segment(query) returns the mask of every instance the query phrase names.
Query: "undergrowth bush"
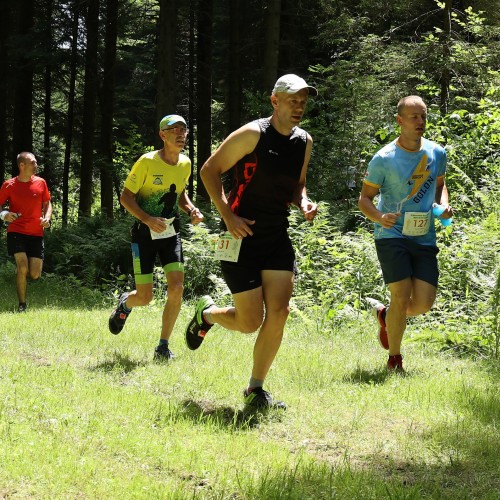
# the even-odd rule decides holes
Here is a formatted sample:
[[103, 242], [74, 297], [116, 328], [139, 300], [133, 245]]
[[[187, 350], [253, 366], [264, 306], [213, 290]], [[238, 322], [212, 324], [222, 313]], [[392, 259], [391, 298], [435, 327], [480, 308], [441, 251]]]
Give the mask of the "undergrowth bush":
[[[45, 271], [65, 277], [69, 277], [83, 286], [97, 288], [113, 299], [123, 291], [131, 290], [135, 287], [130, 246], [130, 229], [135, 219], [127, 215], [119, 217], [112, 222], [104, 218], [96, 217], [85, 219], [77, 224], [55, 229], [45, 234], [46, 250]], [[218, 264], [212, 257], [212, 249], [216, 236], [217, 221], [208, 214], [207, 219], [212, 230], [205, 224], [194, 226], [188, 224], [181, 224], [186, 271], [185, 276], [185, 297], [190, 298], [208, 293], [226, 294], [227, 292], [219, 275]], [[167, 292], [165, 277], [158, 261], [153, 274], [155, 299], [162, 300]]]
[[69, 225], [64, 228], [57, 228], [46, 232], [45, 239], [46, 253], [44, 267], [47, 272], [56, 274], [60, 276], [71, 276], [77, 279], [83, 285], [91, 287], [101, 286], [105, 280], [111, 276], [118, 276], [130, 274], [132, 267], [130, 252], [130, 227], [133, 220], [129, 217], [121, 217], [112, 222], [104, 218], [99, 217], [85, 218], [77, 224]]
[[500, 226], [496, 212], [491, 214], [480, 223], [467, 225], [455, 223], [450, 229], [441, 229], [438, 234], [440, 277], [437, 301], [430, 313], [423, 318], [427, 323], [418, 338], [425, 339], [439, 344], [445, 349], [451, 349], [459, 353], [472, 352], [479, 354], [491, 354], [497, 357], [500, 334], [498, 326], [500, 258], [499, 259], [500, 244], [499, 240]]
[[357, 309], [364, 308], [363, 299], [367, 296], [381, 297], [384, 291], [381, 285], [381, 273], [377, 263], [374, 245], [367, 231], [361, 228], [356, 231], [343, 232], [338, 228], [343, 226], [345, 214], [325, 202], [321, 202], [317, 216], [312, 224], [304, 220], [301, 213], [294, 209], [291, 218], [290, 234], [296, 250], [298, 270], [295, 293], [295, 300], [301, 302], [304, 307], [313, 304], [323, 304], [327, 315], [333, 319], [345, 309]]

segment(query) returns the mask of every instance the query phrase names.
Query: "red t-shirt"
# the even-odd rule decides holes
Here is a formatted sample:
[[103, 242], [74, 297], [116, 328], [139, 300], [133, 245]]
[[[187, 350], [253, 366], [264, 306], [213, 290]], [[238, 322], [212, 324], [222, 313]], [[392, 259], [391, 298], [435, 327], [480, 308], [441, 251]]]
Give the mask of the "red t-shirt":
[[33, 236], [43, 236], [43, 228], [40, 223], [40, 220], [43, 215], [42, 211], [43, 203], [50, 201], [50, 194], [45, 180], [36, 176], [32, 176], [29, 182], [21, 182], [18, 177], [13, 178], [5, 181], [0, 189], [0, 207], [8, 202], [10, 212], [16, 212], [22, 215], [9, 224], [7, 230], [9, 232], [15, 232]]

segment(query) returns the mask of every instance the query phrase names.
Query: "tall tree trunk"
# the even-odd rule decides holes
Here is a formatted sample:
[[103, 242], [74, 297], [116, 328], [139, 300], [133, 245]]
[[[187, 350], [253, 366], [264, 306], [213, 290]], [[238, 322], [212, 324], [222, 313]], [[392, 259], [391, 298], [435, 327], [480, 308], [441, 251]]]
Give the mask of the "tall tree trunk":
[[273, 87], [277, 78], [280, 40], [280, 26], [281, 0], [268, 0], [265, 15], [265, 31], [264, 50], [263, 73], [262, 83], [265, 91], [270, 91]]
[[17, 4], [17, 23], [16, 23], [18, 38], [18, 55], [15, 66], [17, 70], [15, 77], [14, 115], [13, 134], [13, 149], [12, 176], [17, 175], [18, 171], [15, 156], [22, 151], [32, 151], [33, 138], [32, 129], [32, 121], [33, 77], [33, 59], [28, 55], [33, 45], [33, 39], [34, 3], [32, 0], [19, 0]]
[[442, 38], [443, 50], [443, 68], [441, 74], [440, 108], [440, 111], [443, 116], [448, 112], [449, 99], [449, 95], [451, 76], [450, 68], [451, 64], [450, 56], [451, 56], [450, 46], [451, 30], [451, 18], [452, 0], [445, 0], [443, 12], [444, 14], [444, 22]]
[[53, 184], [52, 161], [52, 157], [50, 145], [51, 131], [51, 118], [52, 78], [52, 65], [50, 57], [51, 49], [53, 45], [52, 38], [52, 20], [53, 0], [45, 0], [45, 16], [43, 33], [45, 50], [47, 50], [48, 60], [44, 70], [44, 86], [45, 90], [44, 109], [44, 121], [43, 142], [44, 170], [43, 175], [50, 189]]
[[241, 105], [242, 85], [241, 76], [242, 78], [241, 63], [241, 43], [242, 31], [241, 0], [233, 0], [230, 4], [230, 32], [229, 55], [228, 80], [228, 132], [233, 131], [241, 126], [241, 114], [242, 110]]
[[177, 0], [160, 0], [159, 28], [158, 51], [158, 92], [156, 116], [156, 127], [164, 115], [174, 113], [176, 106], [176, 96], [175, 53], [177, 34]]
[[79, 4], [78, 0], [73, 0], [72, 5], [73, 22], [72, 26], [71, 45], [70, 76], [68, 97], [67, 120], [65, 136], [65, 148], [63, 168], [62, 210], [62, 221], [64, 227], [68, 224], [69, 201], [69, 181], [71, 154], [73, 137], [74, 115], [74, 108], [76, 81], [77, 66], [78, 44], [79, 10]]
[[[196, 22], [197, 0], [190, 0], [189, 11], [189, 65], [188, 84], [189, 90], [188, 94], [189, 98], [188, 105], [188, 122], [193, 132], [188, 135], [188, 143], [189, 157], [194, 160], [194, 128], [193, 126], [196, 112], [195, 105], [196, 101], [193, 97], [195, 94], [195, 67], [196, 61], [195, 54]], [[188, 190], [188, 194], [191, 199], [193, 199], [194, 191], [194, 169], [189, 179]]]
[[213, 31], [213, 0], [199, 0], [198, 7], [198, 29], [197, 52], [197, 100], [198, 104], [197, 109], [197, 177], [199, 181], [197, 184], [197, 194], [206, 200], [210, 199], [199, 174], [200, 169], [211, 154], [211, 107], [212, 91], [211, 87], [212, 81], [211, 75], [212, 55]]
[[11, 78], [11, 72], [8, 49], [6, 42], [9, 36], [12, 23], [10, 19], [11, 7], [6, 1], [0, 2], [0, 66], [2, 69], [2, 78], [0, 78], [0, 184], [6, 179], [6, 161], [8, 156], [7, 149], [7, 115], [8, 91], [10, 87], [9, 83]]
[[98, 66], [97, 62], [98, 48], [98, 32], [99, 0], [86, 0], [87, 9], [86, 14], [87, 43], [85, 61], [84, 96], [83, 100], [82, 149], [80, 183], [79, 217], [91, 216], [92, 198], [93, 162], [93, 156], [97, 91]]
[[115, 76], [116, 56], [117, 34], [118, 0], [106, 0], [106, 24], [102, 90], [101, 95], [101, 114], [102, 118], [101, 125], [101, 149], [99, 157], [101, 189], [101, 213], [110, 219], [113, 219], [113, 176], [114, 172], [113, 163], [113, 121], [115, 90]]

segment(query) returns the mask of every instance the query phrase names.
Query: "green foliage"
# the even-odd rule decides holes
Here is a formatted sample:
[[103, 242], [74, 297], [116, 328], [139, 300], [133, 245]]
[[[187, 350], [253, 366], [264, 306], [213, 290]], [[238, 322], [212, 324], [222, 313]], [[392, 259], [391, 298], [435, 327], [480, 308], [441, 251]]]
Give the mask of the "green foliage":
[[[130, 215], [119, 217], [113, 222], [101, 217], [92, 217], [65, 228], [57, 228], [46, 233], [46, 250], [45, 271], [69, 278], [87, 287], [97, 287], [108, 296], [115, 297], [125, 290], [131, 290], [135, 287], [130, 249], [130, 229], [134, 220]], [[205, 212], [211, 231], [205, 223], [195, 226], [188, 224], [184, 225], [181, 231], [186, 270], [185, 275], [185, 298], [191, 298], [214, 292], [219, 296], [229, 293], [221, 279], [218, 262], [213, 259], [213, 251], [217, 230], [218, 221]], [[153, 274], [155, 299], [162, 301], [167, 291], [167, 287], [163, 271], [158, 262]]]
[[130, 217], [123, 217], [110, 224], [109, 220], [99, 217], [93, 217], [81, 220], [78, 224], [69, 225], [65, 228], [55, 228], [45, 234], [46, 248], [45, 271], [62, 276], [71, 276], [80, 281], [83, 285], [91, 287], [100, 286], [110, 275], [114, 275], [122, 279], [131, 272], [132, 264], [130, 254], [130, 227], [132, 222]]
[[204, 211], [205, 218], [208, 218], [208, 224], [191, 225], [187, 225], [185, 230], [187, 234], [183, 236], [183, 246], [185, 261], [185, 297], [189, 299], [193, 299], [206, 294], [212, 294], [217, 297], [222, 299], [230, 293], [227, 287], [221, 277], [219, 262], [215, 260], [213, 256], [215, 244], [218, 233], [217, 228], [217, 219], [210, 218], [210, 214]]
[[365, 309], [364, 297], [369, 296], [381, 297], [383, 290], [381, 284], [381, 277], [371, 236], [363, 228], [356, 231], [345, 231], [345, 226], [351, 222], [345, 220], [346, 216], [357, 217], [356, 211], [352, 210], [346, 213], [345, 206], [341, 212], [338, 206], [332, 206], [323, 201], [319, 205], [319, 212], [313, 224], [303, 220], [302, 215], [297, 211], [292, 212], [290, 234], [296, 250], [298, 270], [294, 300], [304, 308], [314, 304], [322, 306], [329, 320], [335, 320], [350, 311]]
[[491, 87], [486, 96], [480, 99], [474, 108], [471, 100], [467, 102], [469, 109], [458, 107], [465, 102], [458, 98], [454, 100], [452, 110], [447, 114], [428, 124], [429, 136], [438, 142], [446, 145], [448, 160], [447, 184], [452, 195], [452, 204], [457, 210], [457, 216], [475, 223], [479, 222], [493, 212], [497, 212], [500, 199], [498, 185], [500, 178], [500, 113], [499, 109], [500, 87]]
[[[482, 102], [491, 90], [499, 87], [497, 28], [487, 24], [484, 13], [468, 8], [463, 12], [454, 9], [450, 39], [442, 35], [443, 12], [435, 8], [436, 2], [418, 3], [418, 16], [414, 15], [416, 5], [411, 2], [397, 2], [390, 5], [391, 26], [381, 29], [387, 19], [387, 6], [367, 7], [363, 1], [349, 6], [347, 2], [324, 3], [325, 10], [331, 15], [317, 39], [331, 49], [334, 62], [329, 66], [314, 64], [309, 69], [320, 83], [320, 97], [311, 100], [311, 107], [307, 112], [305, 125], [315, 141], [308, 183], [309, 189], [317, 198], [331, 201], [351, 198], [353, 194], [348, 188], [355, 182], [359, 186], [366, 169], [366, 162], [381, 145], [393, 139], [396, 135], [394, 115], [397, 101], [403, 96], [417, 93], [423, 96], [429, 104], [431, 123], [440, 123], [442, 104], [452, 109], [466, 109], [471, 113], [480, 112], [485, 119], [493, 108], [484, 113], [480, 111]], [[450, 73], [449, 87], [451, 102], [444, 102], [443, 73], [445, 69]], [[467, 151], [483, 154], [487, 152], [479, 145], [475, 148], [472, 137]], [[488, 142], [488, 131], [485, 126], [475, 137]], [[337, 42], [337, 51], [333, 52], [332, 39]], [[410, 31], [416, 30], [411, 40], [406, 34]]]
[[437, 303], [429, 315], [424, 318], [427, 323], [426, 330], [419, 338], [428, 338], [452, 350], [497, 356], [500, 333], [498, 326], [498, 311], [499, 305], [498, 296], [500, 264], [500, 242], [498, 237], [500, 230], [498, 215], [492, 213], [482, 221], [466, 226], [456, 220], [452, 230], [441, 229], [438, 243], [440, 247], [439, 261], [440, 269], [440, 283]]

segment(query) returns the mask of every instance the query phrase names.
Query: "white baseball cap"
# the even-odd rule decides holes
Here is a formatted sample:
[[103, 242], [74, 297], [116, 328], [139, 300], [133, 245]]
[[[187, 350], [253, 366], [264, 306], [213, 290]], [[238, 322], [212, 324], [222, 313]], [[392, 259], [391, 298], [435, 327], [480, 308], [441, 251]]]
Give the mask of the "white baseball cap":
[[305, 88], [309, 89], [309, 95], [316, 96], [319, 94], [316, 88], [308, 85], [304, 79], [294, 74], [286, 74], [279, 78], [276, 83], [273, 89], [272, 93], [275, 94], [279, 92], [287, 93], [292, 94], [296, 93]]

